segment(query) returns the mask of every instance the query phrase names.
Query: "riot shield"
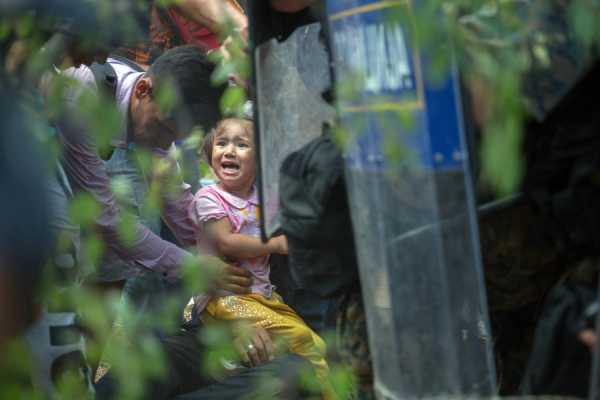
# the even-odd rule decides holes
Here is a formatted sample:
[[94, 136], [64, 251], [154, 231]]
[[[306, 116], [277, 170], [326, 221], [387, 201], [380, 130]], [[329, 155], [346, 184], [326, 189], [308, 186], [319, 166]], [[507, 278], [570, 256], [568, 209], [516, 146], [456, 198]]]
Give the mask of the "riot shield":
[[340, 124], [349, 140], [345, 153], [346, 175], [368, 326], [370, 347], [375, 374], [375, 389], [379, 399], [395, 399], [458, 396], [490, 396], [496, 392], [495, 372], [479, 246], [475, 202], [464, 135], [456, 71], [450, 71], [442, 81], [431, 81], [426, 72], [427, 64], [418, 49], [411, 49], [404, 26], [383, 16], [396, 7], [407, 7], [405, 2], [354, 1], [327, 1], [338, 88], [354, 81], [353, 96], [346, 98], [338, 92]]
[[321, 27], [319, 23], [314, 23], [299, 28], [283, 42], [273, 39], [256, 47], [254, 56], [255, 64], [257, 109], [256, 116], [259, 168], [259, 199], [263, 207], [261, 222], [263, 238], [268, 238], [279, 229], [279, 169], [284, 158], [313, 139], [321, 135], [323, 124], [332, 122], [334, 115], [334, 109], [321, 98], [321, 94], [330, 87], [331, 81], [328, 57], [324, 47], [319, 38]]

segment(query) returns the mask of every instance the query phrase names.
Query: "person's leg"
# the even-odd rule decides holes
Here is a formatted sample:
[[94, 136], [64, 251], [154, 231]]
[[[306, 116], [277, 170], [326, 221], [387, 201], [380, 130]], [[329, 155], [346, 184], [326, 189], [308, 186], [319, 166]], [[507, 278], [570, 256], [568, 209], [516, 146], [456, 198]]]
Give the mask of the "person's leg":
[[[301, 398], [301, 379], [303, 374], [312, 374], [312, 367], [308, 362], [297, 355], [289, 354], [258, 367], [245, 369], [238, 375], [227, 377], [221, 383], [202, 373], [202, 364], [204, 357], [205, 347], [198, 338], [198, 329], [186, 329], [178, 334], [161, 340], [168, 364], [166, 369], [168, 374], [162, 379], [151, 382], [147, 385], [147, 392], [143, 399], [162, 400], [171, 399], [182, 400], [239, 399], [244, 398], [269, 399], [267, 398], [294, 399]], [[96, 400], [110, 400], [118, 398], [118, 383], [110, 371], [96, 384]]]
[[275, 336], [283, 337], [286, 341], [291, 351], [304, 357], [312, 363], [320, 379], [326, 379], [328, 372], [328, 367], [325, 359], [326, 355], [326, 345], [322, 338], [313, 331], [293, 309], [286, 304], [282, 302], [280, 297], [275, 293], [267, 306], [283, 319], [281, 320], [275, 320], [268, 330]]
[[258, 367], [246, 369], [237, 375], [228, 377], [222, 382], [212, 384], [195, 391], [173, 397], [173, 400], [206, 400], [271, 399], [292, 400], [306, 398], [307, 393], [302, 388], [303, 377], [313, 373], [310, 363], [300, 356], [293, 354], [287, 354]]
[[[179, 333], [159, 339], [164, 352], [167, 364], [165, 369], [166, 375], [160, 379], [156, 379], [145, 383], [146, 391], [143, 398], [148, 399], [164, 400], [172, 397], [175, 393], [186, 392], [211, 385], [217, 381], [202, 374], [202, 364], [205, 347], [197, 337], [198, 329], [182, 329]], [[119, 384], [116, 378], [110, 371], [96, 383], [96, 400], [109, 400], [118, 398]]]

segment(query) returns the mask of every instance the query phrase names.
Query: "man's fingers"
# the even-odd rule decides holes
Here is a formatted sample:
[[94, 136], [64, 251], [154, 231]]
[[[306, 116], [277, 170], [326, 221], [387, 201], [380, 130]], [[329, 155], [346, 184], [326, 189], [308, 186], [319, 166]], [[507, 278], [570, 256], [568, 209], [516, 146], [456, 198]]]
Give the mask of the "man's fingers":
[[249, 344], [247, 348], [247, 354], [250, 359], [250, 362], [253, 367], [257, 366], [261, 364], [261, 361], [258, 353], [258, 349], [256, 348], [254, 344]]
[[223, 279], [221, 285], [223, 288], [236, 294], [243, 294], [250, 293], [252, 283], [252, 279], [249, 277], [240, 276], [236, 275], [226, 275]]
[[245, 294], [250, 292], [250, 288], [252, 284], [252, 280], [250, 272], [244, 269], [230, 265], [225, 265], [221, 271], [221, 275], [218, 281], [218, 285], [221, 289], [232, 292], [236, 294]]
[[224, 279], [224, 283], [232, 285], [245, 286], [251, 286], [252, 282], [252, 278], [239, 276], [229, 276]]
[[260, 335], [256, 334], [255, 334], [252, 339], [252, 344], [253, 342], [254, 347], [257, 351], [258, 359], [261, 364], [268, 361], [268, 355], [266, 350], [265, 345]]
[[223, 284], [225, 285], [221, 285], [221, 288], [225, 290], [239, 295], [242, 294], [246, 294], [250, 293], [250, 289], [248, 286], [244, 286], [228, 284]]
[[235, 266], [228, 264], [224, 267], [224, 272], [228, 275], [242, 277], [251, 277], [251, 273], [245, 269]]
[[247, 346], [242, 345], [242, 343], [238, 340], [237, 339], [234, 343], [237, 351], [240, 356], [241, 360], [244, 364], [248, 365], [250, 364], [250, 360], [248, 356], [247, 351], [248, 351]]
[[264, 346], [265, 354], [266, 352], [266, 357], [265, 361], [269, 361], [273, 359], [274, 355], [274, 346], [270, 336], [266, 330], [262, 328], [258, 327], [256, 332], [257, 334], [260, 338]]
[[236, 339], [235, 345], [238, 352], [243, 363], [252, 367], [257, 366], [261, 364], [260, 359], [257, 348], [253, 343], [249, 343], [245, 340], [241, 341]]

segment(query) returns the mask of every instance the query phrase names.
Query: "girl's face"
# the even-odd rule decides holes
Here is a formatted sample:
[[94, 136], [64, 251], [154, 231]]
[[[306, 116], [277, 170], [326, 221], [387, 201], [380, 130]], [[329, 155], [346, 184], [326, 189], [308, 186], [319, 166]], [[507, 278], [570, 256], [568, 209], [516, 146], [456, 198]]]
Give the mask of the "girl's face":
[[255, 150], [253, 136], [251, 133], [251, 125], [241, 121], [227, 120], [224, 124], [213, 140], [211, 165], [223, 188], [228, 191], [241, 197], [248, 195], [255, 179], [256, 171]]

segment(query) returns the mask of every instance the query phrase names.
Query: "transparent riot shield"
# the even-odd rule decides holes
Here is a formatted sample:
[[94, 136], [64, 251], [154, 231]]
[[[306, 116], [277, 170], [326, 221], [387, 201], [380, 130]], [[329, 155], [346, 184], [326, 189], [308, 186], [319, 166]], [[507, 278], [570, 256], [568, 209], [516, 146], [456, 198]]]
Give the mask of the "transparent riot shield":
[[283, 42], [273, 39], [256, 47], [254, 58], [255, 65], [257, 100], [257, 137], [259, 153], [259, 198], [263, 208], [261, 221], [263, 237], [268, 239], [279, 227], [279, 172], [281, 164], [285, 157], [322, 134], [323, 124], [332, 122], [334, 115], [334, 109], [322, 99], [321, 95], [331, 84], [330, 70], [326, 51], [319, 38], [321, 27], [319, 23], [313, 23], [299, 28]]
[[480, 254], [474, 197], [462, 124], [459, 91], [455, 70], [450, 72], [442, 81], [429, 81], [426, 62], [417, 49], [411, 49], [403, 25], [384, 17], [394, 7], [407, 7], [406, 2], [327, 1], [338, 88], [352, 85], [350, 98], [338, 92], [340, 125], [349, 142], [345, 151], [346, 173], [368, 327], [370, 347], [375, 373], [375, 389], [379, 399], [403, 399], [457, 396], [491, 396], [496, 392], [495, 372]]

